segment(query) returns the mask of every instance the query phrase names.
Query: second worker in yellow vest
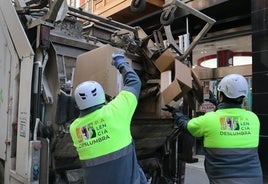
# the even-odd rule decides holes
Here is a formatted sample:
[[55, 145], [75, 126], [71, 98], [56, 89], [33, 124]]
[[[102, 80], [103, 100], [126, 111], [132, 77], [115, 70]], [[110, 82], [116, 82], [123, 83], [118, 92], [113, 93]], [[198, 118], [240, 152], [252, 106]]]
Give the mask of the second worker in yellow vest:
[[202, 116], [197, 117], [190, 120], [183, 114], [179, 111], [168, 105], [166, 109], [163, 109], [171, 112], [180, 130], [185, 133], [189, 133], [196, 137], [203, 137], [203, 142], [205, 154], [205, 168], [210, 184], [251, 184], [255, 183], [261, 184], [263, 183], [261, 166], [258, 154], [259, 135], [260, 125], [257, 115], [251, 112], [241, 108], [243, 100], [248, 95], [248, 85], [246, 80], [243, 76], [236, 74], [231, 74], [224, 77], [220, 82], [218, 86], [219, 97], [217, 106], [217, 110], [213, 112], [209, 112]]

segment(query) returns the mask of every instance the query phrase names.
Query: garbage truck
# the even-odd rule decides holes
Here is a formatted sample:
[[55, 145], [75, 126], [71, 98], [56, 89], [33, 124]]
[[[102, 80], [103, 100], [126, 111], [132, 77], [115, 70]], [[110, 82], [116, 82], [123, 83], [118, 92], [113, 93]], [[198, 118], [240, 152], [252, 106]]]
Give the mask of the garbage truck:
[[[137, 155], [139, 162], [146, 174], [149, 183], [184, 183], [185, 162], [193, 161], [191, 149], [180, 135], [170, 115], [161, 110], [164, 105], [172, 103], [187, 111], [194, 104], [202, 101], [202, 87], [198, 78], [191, 69], [188, 57], [192, 50], [216, 21], [178, 0], [173, 1], [163, 7], [163, 13], [160, 20], [164, 25], [149, 36], [139, 27], [134, 27], [78, 9], [68, 6], [65, 0], [0, 0], [0, 115], [1, 122], [0, 137], [0, 183], [9, 184], [18, 184], [79, 183], [83, 183], [81, 168], [77, 153], [70, 138], [69, 126], [79, 113], [73, 98], [73, 91], [78, 82], [92, 76], [97, 66], [101, 65], [100, 59], [109, 62], [110, 54], [99, 54], [98, 58], [91, 57], [84, 61], [83, 56], [91, 56], [97, 53], [102, 53], [103, 49], [107, 53], [114, 49], [123, 50], [131, 64], [141, 79], [142, 83], [142, 88], [137, 109], [133, 117], [131, 130], [136, 147]], [[173, 37], [170, 25], [174, 17], [173, 13], [176, 8], [184, 9], [207, 23], [194, 39], [182, 48]], [[104, 76], [107, 83], [107, 101], [112, 100], [120, 88], [110, 89], [112, 75], [115, 75], [116, 84], [120, 84], [117, 73]], [[144, 1], [132, 1], [132, 9], [136, 11], [144, 8]], [[78, 64], [82, 57], [82, 63], [92, 63], [84, 72]], [[186, 79], [180, 78], [183, 71], [187, 71], [185, 75]]]

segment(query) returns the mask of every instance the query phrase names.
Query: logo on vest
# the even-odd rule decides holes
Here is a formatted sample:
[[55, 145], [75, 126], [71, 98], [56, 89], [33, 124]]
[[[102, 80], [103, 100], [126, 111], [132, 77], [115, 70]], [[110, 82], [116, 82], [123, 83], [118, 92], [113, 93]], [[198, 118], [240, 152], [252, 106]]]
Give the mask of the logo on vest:
[[240, 118], [238, 117], [221, 117], [220, 120], [221, 129], [220, 131], [220, 135], [229, 136], [243, 135], [247, 135], [251, 134], [250, 128], [250, 124], [247, 119]]
[[76, 133], [78, 140], [79, 144], [79, 148], [81, 148], [95, 144], [106, 140], [110, 138], [108, 134], [107, 126], [104, 120], [105, 119], [101, 119], [93, 122], [91, 122], [81, 127], [76, 128]]

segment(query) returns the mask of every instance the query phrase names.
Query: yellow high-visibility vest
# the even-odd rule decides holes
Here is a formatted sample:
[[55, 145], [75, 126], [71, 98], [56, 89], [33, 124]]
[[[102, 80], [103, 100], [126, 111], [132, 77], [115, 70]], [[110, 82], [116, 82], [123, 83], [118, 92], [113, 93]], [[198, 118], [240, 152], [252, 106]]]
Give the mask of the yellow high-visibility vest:
[[121, 91], [117, 97], [106, 105], [99, 109], [87, 115], [78, 118], [71, 124], [70, 129], [70, 133], [74, 143], [74, 145], [77, 150], [80, 160], [86, 160], [91, 159], [111, 153], [121, 149], [127, 146], [131, 143], [132, 139], [130, 129], [130, 125], [132, 117], [137, 105], [137, 100], [134, 94], [130, 92], [126, 91]]
[[259, 134], [260, 124], [257, 115], [252, 112], [239, 108], [230, 108], [226, 109], [220, 109], [215, 112], [209, 112], [202, 116], [197, 117], [190, 120], [187, 125], [188, 130], [193, 136], [198, 137], [204, 137], [204, 147], [211, 148], [254, 148], [258, 146], [259, 142]]

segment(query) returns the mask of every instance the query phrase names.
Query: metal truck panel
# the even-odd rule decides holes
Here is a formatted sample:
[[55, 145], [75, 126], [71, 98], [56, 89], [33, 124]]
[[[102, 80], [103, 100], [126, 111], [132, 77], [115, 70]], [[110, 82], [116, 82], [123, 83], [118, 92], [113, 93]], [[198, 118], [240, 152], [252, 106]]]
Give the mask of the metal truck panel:
[[[12, 159], [8, 159], [5, 165], [6, 172], [10, 176], [5, 178], [5, 182], [10, 181], [16, 181], [25, 182], [24, 178], [28, 175], [28, 162], [29, 132], [30, 118], [32, 69], [34, 53], [26, 35], [11, 1], [1, 0], [0, 14], [1, 28], [1, 41], [0, 50], [1, 54], [0, 67], [1, 76], [0, 83], [0, 109], [1, 113], [0, 117], [2, 121], [1, 126], [1, 132], [0, 136], [2, 141], [0, 145], [1, 147], [0, 157], [4, 160], [8, 157], [16, 157], [16, 162]], [[16, 129], [19, 133], [16, 141], [15, 133]], [[15, 126], [17, 122], [19, 126]], [[17, 149], [16, 146], [15, 141], [17, 144]]]
[[20, 59], [24, 58], [25, 57], [29, 57], [34, 55], [34, 53], [28, 39], [26, 39], [27, 37], [21, 23], [13, 6], [11, 1], [9, 0], [0, 0], [1, 6], [1, 11], [3, 15], [5, 18], [5, 23], [8, 28], [10, 36], [11, 37], [18, 55]]
[[31, 96], [31, 87], [33, 62], [33, 58], [25, 58], [21, 63], [20, 79], [21, 79], [19, 90], [19, 94], [20, 98], [19, 101], [18, 122], [18, 132], [17, 145], [16, 166], [16, 172], [22, 176], [24, 176], [28, 174], [28, 164], [24, 161], [29, 160], [29, 150], [27, 149], [20, 149], [23, 148], [27, 148], [29, 147], [30, 131], [29, 133], [30, 125], [30, 118]]
[[0, 141], [1, 139], [0, 146], [0, 158], [4, 160], [5, 160], [5, 156], [6, 148], [5, 140], [7, 139], [7, 135], [8, 109], [9, 89], [10, 73], [9, 74], [11, 60], [10, 49], [9, 51], [7, 40], [5, 35], [7, 31], [2, 23], [3, 21], [1, 16], [0, 19], [1, 24], [0, 29], [0, 41], [1, 39], [0, 46], [0, 51], [1, 55], [0, 62], [0, 112], [1, 126]]

